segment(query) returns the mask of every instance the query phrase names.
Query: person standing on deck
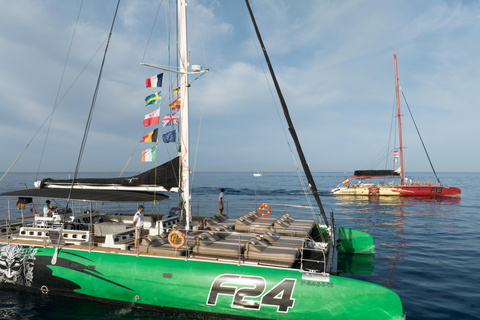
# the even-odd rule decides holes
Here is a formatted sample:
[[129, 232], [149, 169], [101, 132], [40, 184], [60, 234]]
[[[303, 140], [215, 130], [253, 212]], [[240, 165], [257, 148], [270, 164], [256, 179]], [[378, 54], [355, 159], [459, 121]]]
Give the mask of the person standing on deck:
[[135, 214], [133, 220], [133, 225], [135, 228], [135, 252], [138, 253], [138, 249], [140, 244], [141, 239], [143, 235], [144, 216], [143, 212], [144, 210], [144, 206], [142, 205], [138, 205], [138, 210]]
[[221, 192], [219, 196], [219, 213], [223, 213], [224, 205], [224, 201], [223, 203], [225, 189], [223, 188], [222, 187]]

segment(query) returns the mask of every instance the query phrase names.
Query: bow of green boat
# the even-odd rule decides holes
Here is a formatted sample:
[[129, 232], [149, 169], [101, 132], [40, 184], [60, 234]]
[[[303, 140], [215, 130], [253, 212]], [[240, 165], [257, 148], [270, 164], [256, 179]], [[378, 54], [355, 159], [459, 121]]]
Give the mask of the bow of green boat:
[[[403, 319], [403, 311], [401, 302], [397, 294], [382, 286], [343, 277], [303, 272], [297, 270], [196, 260], [172, 259], [157, 259], [150, 257], [121, 256], [112, 254], [100, 256], [95, 253], [75, 256], [77, 263], [102, 260], [103, 266], [94, 269], [98, 276], [93, 277], [87, 272], [73, 272], [60, 266], [53, 267], [53, 275], [75, 283], [81, 287], [75, 292], [100, 298], [108, 297], [145, 307], [158, 306], [201, 312], [267, 319]], [[71, 253], [64, 252], [58, 256], [70, 259]], [[129, 274], [125, 275], [127, 265]]]
[[338, 235], [337, 237], [339, 245], [338, 250], [339, 253], [360, 253], [367, 254], [374, 253], [374, 244], [373, 237], [368, 233], [364, 231], [349, 228], [339, 227], [338, 230]]

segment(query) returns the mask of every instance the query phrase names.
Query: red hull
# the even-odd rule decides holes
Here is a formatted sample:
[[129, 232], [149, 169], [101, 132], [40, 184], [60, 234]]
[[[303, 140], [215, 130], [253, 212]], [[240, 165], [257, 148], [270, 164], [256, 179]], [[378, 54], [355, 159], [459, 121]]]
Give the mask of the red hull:
[[432, 186], [395, 186], [394, 189], [397, 193], [398, 190], [399, 195], [410, 196], [408, 195], [415, 196], [461, 196], [461, 189], [454, 187]]

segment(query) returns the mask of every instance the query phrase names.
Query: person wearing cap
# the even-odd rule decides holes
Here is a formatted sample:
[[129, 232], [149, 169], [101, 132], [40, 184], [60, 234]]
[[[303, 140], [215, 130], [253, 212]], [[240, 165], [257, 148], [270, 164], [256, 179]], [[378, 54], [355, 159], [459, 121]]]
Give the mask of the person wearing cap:
[[138, 252], [138, 248], [140, 244], [141, 238], [143, 235], [144, 216], [143, 212], [144, 210], [144, 206], [142, 205], [138, 205], [138, 210], [135, 214], [133, 220], [133, 225], [135, 228], [135, 252]]
[[46, 200], [46, 203], [43, 209], [44, 217], [52, 217], [52, 216], [54, 212], [55, 211], [51, 208], [50, 204], [51, 202], [50, 200]]

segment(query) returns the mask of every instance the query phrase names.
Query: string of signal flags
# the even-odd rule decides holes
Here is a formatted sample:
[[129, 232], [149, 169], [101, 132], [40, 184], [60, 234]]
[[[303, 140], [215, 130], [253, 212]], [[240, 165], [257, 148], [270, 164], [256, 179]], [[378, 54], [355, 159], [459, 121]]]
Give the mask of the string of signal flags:
[[[163, 127], [169, 126], [178, 125], [181, 102], [181, 97], [179, 97], [170, 103], [171, 113], [164, 116], [161, 122]], [[148, 113], [143, 120], [143, 126], [145, 127], [153, 125], [159, 125], [160, 121], [160, 107], [152, 112]], [[142, 162], [155, 162], [157, 159], [157, 146], [142, 151]], [[162, 88], [163, 82], [163, 73], [146, 79], [145, 83], [147, 88], [157, 87]], [[159, 105], [161, 101], [161, 97], [162, 91], [159, 91], [149, 95], [145, 99], [146, 106], [153, 105]], [[143, 138], [140, 142], [158, 142], [158, 127], [143, 137]], [[176, 142], [176, 131], [174, 129], [162, 135], [162, 141], [165, 143]], [[173, 88], [173, 92], [178, 94], [180, 91], [180, 87]]]

